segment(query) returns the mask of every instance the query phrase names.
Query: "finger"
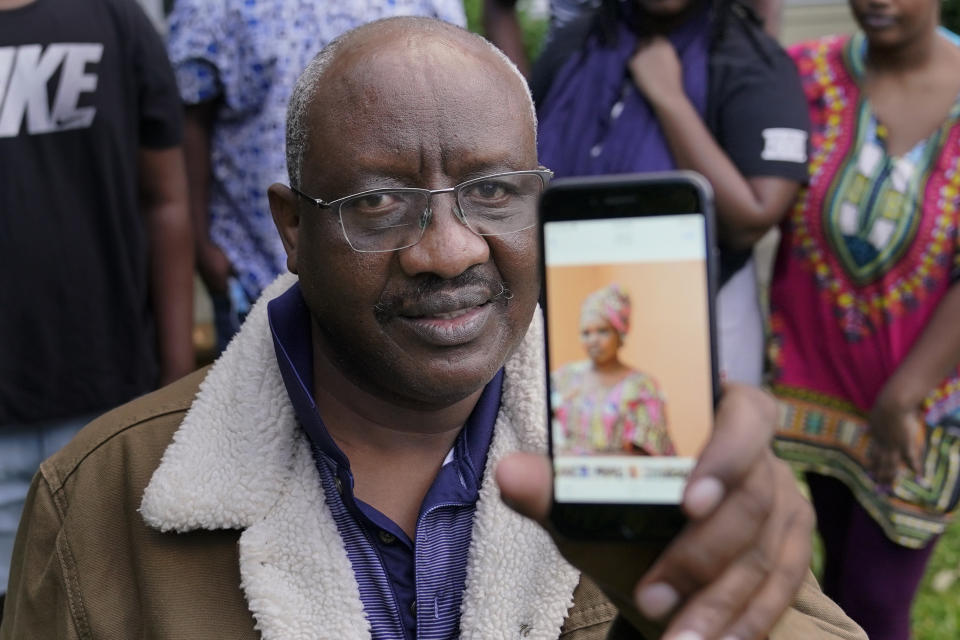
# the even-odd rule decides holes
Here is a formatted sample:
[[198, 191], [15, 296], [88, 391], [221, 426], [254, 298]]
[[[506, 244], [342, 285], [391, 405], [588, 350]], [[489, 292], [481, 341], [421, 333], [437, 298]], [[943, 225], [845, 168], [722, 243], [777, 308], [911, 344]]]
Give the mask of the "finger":
[[876, 447], [871, 458], [871, 469], [878, 484], [885, 485], [891, 484], [895, 478], [897, 470], [901, 457], [898, 451], [880, 447]]
[[921, 434], [923, 433], [923, 422], [914, 414], [909, 417], [910, 427], [906, 440], [904, 450], [902, 454], [908, 466], [915, 475], [920, 475], [922, 472], [922, 455], [924, 444]]
[[514, 453], [503, 459], [496, 468], [495, 477], [501, 492], [501, 496], [505, 503], [520, 514], [545, 525], [549, 513], [552, 496], [551, 470], [547, 457], [530, 453]]
[[744, 385], [730, 384], [725, 386], [724, 392], [717, 410], [713, 432], [696, 465], [690, 476], [684, 495], [684, 509], [692, 519], [704, 518], [717, 507], [727, 493], [744, 481], [758, 459], [769, 454], [769, 448], [777, 418], [778, 408], [772, 396], [758, 389]]
[[793, 603], [807, 573], [811, 556], [808, 532], [803, 540], [796, 539], [793, 543], [784, 546], [777, 569], [770, 574], [759, 591], [750, 598], [747, 607], [721, 637], [727, 639], [750, 640], [767, 638], [769, 633], [788, 607]]
[[495, 475], [504, 502], [521, 515], [537, 521], [554, 539], [560, 551], [572, 564], [585, 572], [611, 597], [622, 594], [621, 601], [629, 601], [634, 586], [662, 549], [662, 545], [655, 543], [625, 545], [621, 542], [581, 541], [566, 539], [558, 535], [548, 516], [551, 505], [552, 489], [552, 474], [548, 460], [544, 456], [527, 453], [516, 453], [504, 458], [497, 467]]
[[813, 509], [795, 490], [795, 482], [789, 469], [783, 466], [777, 470], [779, 486], [784, 487], [777, 495], [775, 512], [758, 543], [747, 548], [717, 580], [691, 597], [673, 619], [667, 633], [693, 631], [705, 638], [711, 637], [744, 639], [765, 636], [792, 600], [806, 575], [811, 553], [810, 537], [814, 524]]
[[906, 442], [900, 452], [900, 455], [906, 467], [915, 475], [919, 474], [921, 466], [919, 459], [919, 452], [916, 443], [912, 442]]
[[[698, 522], [691, 522], [671, 543], [640, 583], [639, 601], [643, 602], [648, 586], [658, 590], [664, 584], [674, 590], [678, 601], [682, 601], [718, 578], [736, 559], [753, 547], [757, 547], [775, 507], [776, 485], [772, 454], [768, 453], [769, 458], [756, 464], [748, 480], [730, 494], [708, 519]], [[644, 607], [644, 613], [654, 616], [662, 612], [652, 611]]]

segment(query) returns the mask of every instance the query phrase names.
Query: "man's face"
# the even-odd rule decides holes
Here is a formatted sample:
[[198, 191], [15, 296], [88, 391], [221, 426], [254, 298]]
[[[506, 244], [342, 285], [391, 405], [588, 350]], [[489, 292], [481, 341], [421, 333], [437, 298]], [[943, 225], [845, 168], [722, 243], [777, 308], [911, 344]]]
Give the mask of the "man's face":
[[[477, 236], [454, 216], [452, 193], [432, 196], [433, 217], [418, 245], [389, 253], [358, 253], [349, 247], [335, 214], [299, 201], [300, 224], [290, 262], [300, 275], [303, 293], [314, 318], [314, 341], [335, 366], [356, 384], [380, 397], [411, 406], [442, 406], [468, 396], [488, 382], [526, 332], [538, 294], [535, 229], [499, 236]], [[533, 123], [519, 81], [485, 52], [460, 50], [449, 44], [428, 38], [413, 42], [360, 44], [341, 54], [331, 67], [310, 113], [311, 137], [303, 168], [301, 191], [328, 201], [373, 188], [392, 187], [448, 188], [466, 180], [503, 171], [533, 169], [537, 167]]]

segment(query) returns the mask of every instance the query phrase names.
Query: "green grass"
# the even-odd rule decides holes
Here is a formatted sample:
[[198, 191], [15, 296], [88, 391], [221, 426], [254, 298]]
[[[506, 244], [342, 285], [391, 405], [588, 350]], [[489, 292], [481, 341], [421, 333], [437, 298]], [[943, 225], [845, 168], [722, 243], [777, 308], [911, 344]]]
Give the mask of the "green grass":
[[916, 640], [949, 640], [960, 638], [960, 522], [955, 522], [942, 536], [934, 552], [921, 585], [912, 613], [912, 626]]
[[[916, 598], [911, 615], [912, 621], [913, 640], [954, 640], [960, 638], [960, 522], [955, 522], [945, 532], [937, 544], [926, 571]], [[813, 535], [813, 549], [812, 570], [819, 580], [823, 569], [823, 552], [822, 543], [818, 535]], [[798, 475], [798, 483], [801, 491], [808, 495], [805, 484]]]

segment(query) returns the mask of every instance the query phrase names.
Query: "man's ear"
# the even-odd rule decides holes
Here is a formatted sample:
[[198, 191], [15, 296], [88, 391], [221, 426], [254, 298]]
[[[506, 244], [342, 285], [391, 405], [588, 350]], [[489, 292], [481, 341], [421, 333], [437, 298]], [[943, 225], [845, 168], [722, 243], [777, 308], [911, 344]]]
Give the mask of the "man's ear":
[[280, 183], [275, 183], [268, 188], [268, 197], [273, 219], [280, 236], [287, 255], [287, 266], [290, 272], [298, 274], [297, 260], [297, 251], [299, 236], [300, 217], [297, 204], [297, 195], [288, 187]]

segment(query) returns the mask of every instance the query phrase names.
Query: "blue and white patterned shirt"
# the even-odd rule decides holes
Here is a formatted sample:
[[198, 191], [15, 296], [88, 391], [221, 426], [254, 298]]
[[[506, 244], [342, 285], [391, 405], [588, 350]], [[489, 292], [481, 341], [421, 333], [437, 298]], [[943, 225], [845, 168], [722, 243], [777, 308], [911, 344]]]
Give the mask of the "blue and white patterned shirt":
[[285, 155], [285, 114], [291, 91], [304, 66], [333, 38], [363, 23], [395, 15], [416, 15], [436, 17], [462, 26], [466, 23], [462, 0], [353, 0], [338, 2], [324, 0], [177, 0], [170, 18], [168, 48], [183, 101], [189, 105], [220, 99], [211, 142], [210, 239], [226, 253], [250, 299], [255, 299], [261, 290], [285, 269], [285, 255], [269, 210], [266, 189], [274, 182], [287, 182]]
[[459, 637], [460, 610], [466, 581], [467, 562], [477, 499], [500, 402], [503, 377], [502, 369], [487, 385], [427, 493], [417, 519], [414, 541], [389, 517], [352, 495], [354, 483], [349, 461], [328, 433], [313, 401], [313, 385], [310, 316], [297, 284], [269, 303], [268, 313], [278, 364], [298, 420], [311, 441], [326, 501], [342, 538], [358, 584], [360, 595], [373, 640], [455, 640]]

